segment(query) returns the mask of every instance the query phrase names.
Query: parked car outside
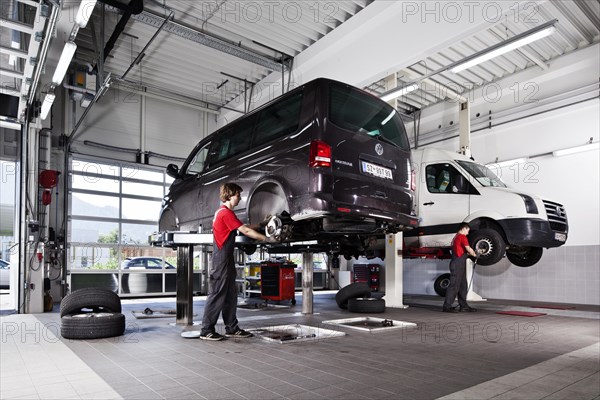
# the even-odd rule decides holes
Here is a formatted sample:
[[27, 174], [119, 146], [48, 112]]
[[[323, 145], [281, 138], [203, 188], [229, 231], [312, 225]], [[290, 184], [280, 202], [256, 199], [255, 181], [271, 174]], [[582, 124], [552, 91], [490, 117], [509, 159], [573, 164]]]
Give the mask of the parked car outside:
[[[163, 259], [156, 257], [136, 257], [132, 258], [128, 258], [123, 261], [121, 265], [121, 269], [163, 269]], [[176, 269], [173, 265], [166, 261], [164, 261], [164, 269]]]
[[341, 82], [320, 78], [299, 87], [227, 125], [200, 141], [180, 169], [174, 164], [167, 166], [167, 173], [175, 179], [163, 201], [159, 222], [159, 231], [193, 231], [212, 234], [212, 221], [215, 210], [219, 207], [219, 186], [225, 182], [235, 182], [243, 188], [241, 201], [235, 211], [241, 221], [253, 224], [261, 223], [269, 214], [279, 216], [284, 228], [280, 237], [282, 241], [316, 240], [323, 244], [333, 244], [345, 257], [363, 255], [384, 235], [414, 228], [418, 221], [413, 208], [415, 186], [409, 142], [401, 117], [395, 109], [375, 96]]
[[0, 260], [0, 288], [9, 288], [10, 282], [10, 264], [4, 260]]

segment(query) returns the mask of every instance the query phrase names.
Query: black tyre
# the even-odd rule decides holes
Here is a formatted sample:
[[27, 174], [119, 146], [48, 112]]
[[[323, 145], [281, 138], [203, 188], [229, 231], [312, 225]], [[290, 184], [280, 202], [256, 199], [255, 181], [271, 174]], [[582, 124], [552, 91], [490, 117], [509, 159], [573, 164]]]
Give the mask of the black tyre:
[[485, 266], [493, 265], [501, 260], [505, 254], [506, 250], [506, 245], [502, 236], [498, 231], [492, 228], [485, 228], [469, 233], [469, 241], [471, 246], [476, 252], [480, 251], [480, 256], [478, 259], [478, 264]]
[[123, 334], [125, 330], [125, 316], [120, 313], [83, 313], [79, 314], [74, 314], [66, 315], [61, 318], [61, 336], [67, 339], [95, 339], [119, 336]]
[[347, 308], [349, 299], [357, 298], [362, 297], [369, 297], [371, 292], [370, 287], [366, 282], [360, 282], [356, 283], [353, 283], [342, 288], [338, 292], [335, 297], [336, 302], [340, 308], [345, 309]]
[[358, 313], [381, 313], [385, 312], [385, 300], [377, 298], [353, 298], [348, 300], [348, 311]]
[[543, 248], [537, 247], [528, 247], [519, 250], [521, 251], [507, 252], [506, 255], [509, 261], [513, 264], [520, 267], [528, 267], [532, 266], [538, 262], [541, 258], [543, 254]]
[[64, 297], [62, 301], [61, 301], [60, 312], [61, 317], [70, 314], [78, 313], [84, 309], [89, 309], [98, 312], [121, 313], [121, 302], [119, 296], [111, 290], [99, 288], [84, 288], [75, 291]]
[[434, 285], [434, 290], [439, 296], [444, 297], [446, 296], [446, 291], [450, 284], [450, 279], [451, 275], [450, 273], [446, 273], [441, 275], [435, 280]]

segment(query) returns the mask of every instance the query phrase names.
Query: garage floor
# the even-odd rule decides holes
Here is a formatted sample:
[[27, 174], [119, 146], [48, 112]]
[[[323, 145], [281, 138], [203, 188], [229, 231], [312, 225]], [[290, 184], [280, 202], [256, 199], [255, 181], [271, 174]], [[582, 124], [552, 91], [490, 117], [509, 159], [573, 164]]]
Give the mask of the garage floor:
[[[373, 333], [323, 325], [321, 321], [362, 316], [337, 309], [333, 292], [315, 292], [313, 316], [301, 316], [301, 296], [296, 307], [259, 310], [238, 309], [239, 324], [245, 329], [288, 324], [300, 324], [344, 331], [347, 336], [281, 344], [257, 338], [208, 342], [180, 337], [181, 330], [200, 328], [168, 325], [174, 318], [136, 319], [131, 311], [175, 309], [175, 299], [123, 300], [123, 307], [127, 320], [126, 335], [116, 338], [87, 341], [76, 341], [59, 338], [58, 304], [53, 313], [2, 316], [0, 398], [81, 399], [125, 398], [130, 399], [316, 399], [327, 398], [354, 399], [489, 399], [600, 399], [600, 307], [580, 306], [570, 310], [532, 309], [531, 303], [492, 301], [472, 305], [479, 308], [479, 313], [440, 313], [442, 300], [438, 297], [406, 296], [407, 309], [387, 309], [386, 313], [373, 316], [416, 323], [418, 327]], [[495, 314], [505, 309], [548, 313], [534, 318]], [[204, 299], [195, 297], [194, 310], [201, 320]]]

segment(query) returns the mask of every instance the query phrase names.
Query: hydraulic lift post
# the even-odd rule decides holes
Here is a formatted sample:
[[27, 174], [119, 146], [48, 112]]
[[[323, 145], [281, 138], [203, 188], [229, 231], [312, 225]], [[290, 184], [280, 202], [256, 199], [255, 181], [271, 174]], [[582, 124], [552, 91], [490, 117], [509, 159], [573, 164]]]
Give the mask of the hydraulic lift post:
[[[195, 246], [213, 244], [213, 234], [200, 234], [191, 232], [171, 231], [155, 233], [151, 235], [149, 241], [151, 245], [158, 247], [176, 247], [178, 256], [177, 261], [176, 284], [176, 325], [193, 325], [193, 251]], [[203, 250], [206, 251], [206, 246], [203, 246]]]
[[313, 253], [309, 251], [303, 251], [302, 255], [302, 315], [313, 314]]
[[189, 244], [184, 246], [178, 246], [177, 251], [176, 291], [176, 325], [193, 325], [193, 251], [194, 245]]

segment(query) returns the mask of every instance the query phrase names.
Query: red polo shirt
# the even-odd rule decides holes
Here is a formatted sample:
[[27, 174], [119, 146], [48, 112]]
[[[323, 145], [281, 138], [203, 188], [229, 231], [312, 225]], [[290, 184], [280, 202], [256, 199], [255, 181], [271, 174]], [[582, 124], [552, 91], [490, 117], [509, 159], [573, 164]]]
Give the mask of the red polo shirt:
[[236, 230], [243, 224], [237, 217], [233, 211], [226, 207], [227, 206], [222, 205], [216, 212], [213, 221], [213, 233], [215, 241], [220, 250], [232, 231]]
[[452, 250], [455, 257], [461, 257], [465, 252], [465, 247], [470, 245], [469, 244], [469, 243], [466, 235], [461, 234], [457, 234], [454, 239], [453, 241]]

